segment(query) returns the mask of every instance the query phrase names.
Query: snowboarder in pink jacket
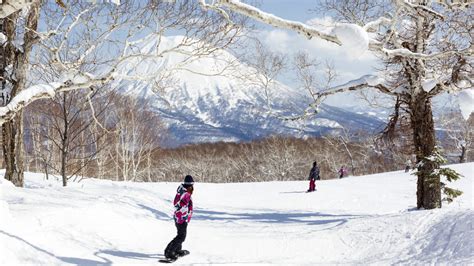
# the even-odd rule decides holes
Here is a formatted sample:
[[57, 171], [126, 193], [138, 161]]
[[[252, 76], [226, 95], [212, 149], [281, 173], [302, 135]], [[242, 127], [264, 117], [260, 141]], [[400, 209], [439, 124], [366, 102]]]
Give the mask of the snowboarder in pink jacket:
[[191, 219], [193, 211], [193, 204], [191, 196], [193, 192], [193, 187], [194, 181], [192, 175], [187, 175], [185, 178], [183, 183], [178, 187], [176, 195], [173, 202], [175, 209], [174, 215], [174, 219], [177, 230], [177, 235], [167, 246], [165, 250], [165, 257], [169, 259], [174, 260], [181, 256], [189, 254], [189, 251], [185, 250], [182, 250], [182, 243], [186, 240], [187, 226]]

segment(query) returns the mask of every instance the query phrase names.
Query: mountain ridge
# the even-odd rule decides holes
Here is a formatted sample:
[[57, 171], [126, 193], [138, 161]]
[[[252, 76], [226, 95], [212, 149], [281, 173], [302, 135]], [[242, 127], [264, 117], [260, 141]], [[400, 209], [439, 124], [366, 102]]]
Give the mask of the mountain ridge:
[[[278, 118], [300, 115], [312, 99], [279, 82], [275, 82], [268, 91], [271, 102], [267, 97], [267, 92], [255, 85], [240, 78], [235, 78], [235, 75], [244, 76], [256, 71], [237, 60], [230, 52], [220, 50], [211, 55], [191, 60], [189, 55], [196, 44], [193, 42], [188, 46], [181, 44], [186, 40], [181, 36], [163, 37], [159, 40], [153, 36], [148, 36], [142, 42], [140, 52], [152, 55], [178, 47], [180, 51], [167, 53], [160, 57], [128, 62], [119, 70], [122, 74], [132, 76], [148, 76], [152, 73], [166, 73], [171, 79], [172, 86], [162, 88], [160, 92], [156, 92], [156, 82], [144, 82], [121, 79], [116, 80], [113, 86], [118, 88], [121, 93], [145, 99], [151, 102], [153, 110], [160, 115], [170, 135], [165, 146], [178, 146], [192, 143], [226, 141], [248, 141], [274, 135], [302, 137], [338, 134], [344, 128], [350, 131], [364, 131], [373, 132], [379, 130], [383, 124], [382, 120], [323, 104], [320, 108], [320, 113], [314, 118], [297, 121], [288, 121]], [[226, 68], [228, 61], [233, 64], [232, 71]], [[219, 75], [200, 75], [206, 73], [222, 73]]]

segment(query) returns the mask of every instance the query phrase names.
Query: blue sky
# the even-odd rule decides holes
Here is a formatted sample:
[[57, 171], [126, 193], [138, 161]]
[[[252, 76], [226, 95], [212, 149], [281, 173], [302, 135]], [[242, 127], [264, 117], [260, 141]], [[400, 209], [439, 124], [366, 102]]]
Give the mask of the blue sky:
[[281, 16], [287, 19], [297, 20], [301, 21], [305, 21], [315, 17], [316, 15], [315, 13], [308, 11], [316, 6], [317, 2], [316, 0], [260, 0], [260, 8], [264, 11], [277, 15]]

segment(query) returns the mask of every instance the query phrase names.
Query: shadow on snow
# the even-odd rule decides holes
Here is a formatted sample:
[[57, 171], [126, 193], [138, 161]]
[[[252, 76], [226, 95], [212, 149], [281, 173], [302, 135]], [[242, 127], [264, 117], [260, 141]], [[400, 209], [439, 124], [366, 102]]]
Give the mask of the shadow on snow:
[[131, 259], [145, 260], [152, 259], [157, 259], [162, 258], [165, 256], [162, 254], [151, 254], [135, 252], [124, 251], [114, 250], [101, 250], [93, 254], [98, 257], [103, 258], [98, 254], [105, 254], [114, 256], [119, 257]]
[[0, 229], [0, 233], [7, 236], [17, 240], [25, 244], [42, 253], [44, 253], [61, 261], [65, 263], [67, 263], [79, 265], [111, 265], [112, 263], [111, 261], [105, 258], [99, 257], [99, 258], [103, 260], [95, 260], [72, 257], [69, 257], [57, 256], [54, 254], [25, 240], [24, 239], [6, 232]]
[[147, 206], [142, 204], [137, 204], [139, 207], [148, 211], [149, 211], [154, 214], [156, 219], [161, 220], [170, 220], [172, 217], [169, 215], [163, 212], [153, 208]]
[[[342, 225], [348, 222], [349, 220], [367, 217], [367, 215], [336, 215], [317, 212], [258, 212], [256, 213], [230, 212], [212, 211], [201, 209], [196, 209], [193, 219], [199, 220], [220, 221], [249, 221], [267, 223], [273, 223], [288, 224], [293, 223], [311, 225], [333, 225], [330, 227], [334, 227]], [[322, 230], [329, 229], [330, 228], [326, 228]]]
[[114, 250], [100, 250], [94, 253], [94, 257], [95, 256], [101, 260], [86, 259], [74, 257], [70, 257], [58, 256], [51, 252], [31, 243], [20, 237], [13, 235], [2, 230], [0, 230], [0, 234], [4, 235], [19, 241], [31, 247], [37, 251], [48, 255], [61, 261], [65, 263], [77, 265], [111, 265], [114, 263], [112, 261], [104, 257], [104, 255], [108, 255], [130, 259], [141, 260], [154, 260], [165, 257], [163, 254], [151, 254], [134, 252]]
[[[249, 221], [267, 223], [278, 224], [276, 223], [284, 224], [297, 223], [295, 224], [318, 225], [333, 225], [332, 227], [338, 226], [344, 224], [350, 220], [365, 217], [368, 215], [353, 215], [349, 214], [345, 215], [336, 215], [317, 212], [278, 212], [274, 211], [262, 212], [232, 212], [212, 211], [198, 208], [194, 210], [193, 220], [212, 221], [222, 221], [226, 222], [239, 221]], [[146, 206], [142, 204], [138, 204], [138, 206], [154, 214], [155, 218], [159, 220], [169, 220], [173, 218], [170, 215], [153, 208]]]

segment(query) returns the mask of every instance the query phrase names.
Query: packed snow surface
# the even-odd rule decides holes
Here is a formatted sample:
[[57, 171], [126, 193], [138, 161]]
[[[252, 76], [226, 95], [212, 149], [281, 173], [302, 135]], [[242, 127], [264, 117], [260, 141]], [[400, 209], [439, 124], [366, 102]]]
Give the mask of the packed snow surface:
[[[305, 193], [308, 184], [304, 177], [295, 177], [303, 181], [219, 184], [196, 182], [193, 198], [195, 210], [183, 248], [190, 250], [192, 254], [178, 260], [175, 264], [292, 264], [303, 265], [326, 264], [433, 264], [466, 265], [473, 262], [473, 192], [474, 163], [450, 166], [466, 176], [451, 186], [463, 190], [464, 194], [453, 203], [434, 210], [415, 210], [416, 177], [403, 171], [317, 182], [317, 192]], [[172, 218], [172, 201], [178, 183], [135, 183], [88, 179], [65, 188], [56, 180], [44, 180], [42, 175], [28, 173], [26, 177], [26, 188], [17, 188], [0, 178], [0, 265], [68, 265], [72, 264], [87, 265], [156, 265], [167, 243], [174, 237], [176, 232]]]

